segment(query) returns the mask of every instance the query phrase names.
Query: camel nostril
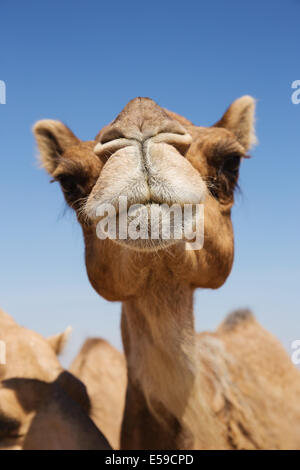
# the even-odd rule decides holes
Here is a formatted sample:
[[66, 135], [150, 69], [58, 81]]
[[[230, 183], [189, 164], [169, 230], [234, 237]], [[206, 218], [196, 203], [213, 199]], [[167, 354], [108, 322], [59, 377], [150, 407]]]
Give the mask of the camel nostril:
[[[180, 134], [168, 132], [162, 132], [150, 137], [143, 136], [143, 139], [118, 137], [103, 142], [103, 139], [100, 139], [94, 148], [94, 152], [101, 160], [105, 164], [109, 157], [119, 150], [126, 147], [138, 142], [143, 145], [147, 141], [157, 144], [166, 144], [170, 145], [176, 149], [184, 157], [191, 144], [192, 140], [191, 135], [185, 132], [184, 134]], [[116, 134], [109, 135], [112, 137], [112, 135], [116, 136]]]
[[161, 133], [152, 138], [152, 142], [157, 143], [163, 143], [168, 144], [174, 147], [175, 148], [176, 148], [184, 157], [192, 142], [192, 138], [190, 134], [186, 133], [182, 134], [172, 133]]
[[100, 136], [100, 138], [99, 142], [104, 145], [105, 144], [115, 140], [120, 139], [127, 138], [119, 127], [112, 127], [108, 129]]
[[132, 145], [132, 142], [125, 138], [117, 138], [112, 140], [108, 140], [106, 143], [100, 142], [97, 143], [94, 148], [94, 152], [100, 159], [104, 164], [109, 158], [112, 155], [119, 150], [130, 145]]

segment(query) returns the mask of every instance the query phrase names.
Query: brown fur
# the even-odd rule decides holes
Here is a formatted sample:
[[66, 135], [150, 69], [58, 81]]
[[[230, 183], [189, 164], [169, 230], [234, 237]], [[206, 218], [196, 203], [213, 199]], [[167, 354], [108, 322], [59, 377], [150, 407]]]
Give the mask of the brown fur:
[[29, 449], [36, 450], [83, 449], [110, 449], [108, 442], [100, 431], [95, 426], [88, 416], [90, 409], [90, 401], [83, 383], [69, 373], [63, 370], [56, 356], [62, 343], [63, 334], [51, 338], [49, 342], [36, 333], [17, 325], [12, 318], [0, 310], [0, 340], [5, 341], [7, 354], [5, 365], [0, 365], [0, 449]]
[[[277, 341], [261, 328], [251, 316], [239, 313], [226, 320], [216, 333], [196, 336], [193, 317], [193, 295], [196, 288], [217, 288], [225, 282], [232, 268], [234, 249], [231, 213], [240, 165], [254, 139], [254, 100], [247, 96], [235, 101], [216, 125], [209, 128], [199, 127], [182, 117], [161, 108], [151, 100], [139, 97], [130, 102], [113, 122], [101, 131], [87, 149], [73, 137], [71, 145], [67, 143], [71, 134], [67, 128], [62, 132], [62, 124], [55, 121], [40, 121], [34, 128], [43, 163], [48, 172], [60, 182], [68, 203], [75, 208], [82, 227], [86, 250], [85, 257], [88, 276], [95, 290], [108, 300], [123, 301], [122, 332], [128, 371], [128, 385], [122, 432], [122, 447], [128, 449], [209, 449], [300, 448], [299, 396], [300, 376]], [[106, 201], [116, 206], [119, 195], [127, 195], [130, 204], [139, 203], [149, 206], [154, 203], [200, 203], [205, 196], [205, 237], [203, 250], [187, 251], [188, 241], [160, 240], [154, 243], [123, 240], [99, 240], [96, 235], [96, 207]], [[53, 141], [56, 153], [53, 159]]]
[[122, 353], [120, 352], [103, 339], [97, 338], [89, 338], [84, 344], [70, 367], [70, 371], [86, 385], [91, 404], [90, 416], [100, 430], [102, 430], [114, 449], [120, 449], [120, 433], [122, 420], [124, 409], [127, 380], [125, 359]]

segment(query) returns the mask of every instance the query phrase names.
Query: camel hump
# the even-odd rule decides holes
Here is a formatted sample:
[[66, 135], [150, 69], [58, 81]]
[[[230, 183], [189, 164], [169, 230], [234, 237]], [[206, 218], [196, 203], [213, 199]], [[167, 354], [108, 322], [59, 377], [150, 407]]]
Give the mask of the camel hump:
[[251, 322], [255, 320], [255, 317], [251, 310], [247, 309], [239, 309], [229, 313], [222, 324], [221, 323], [221, 328], [224, 330], [232, 330], [234, 329], [241, 324]]

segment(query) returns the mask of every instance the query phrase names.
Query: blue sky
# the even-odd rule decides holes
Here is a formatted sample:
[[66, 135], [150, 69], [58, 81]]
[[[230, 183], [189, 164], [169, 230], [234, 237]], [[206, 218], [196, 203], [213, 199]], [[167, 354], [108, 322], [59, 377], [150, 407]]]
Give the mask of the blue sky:
[[300, 32], [300, 0], [283, 0], [242, 2], [237, 0], [184, 1], [110, 2], [66, 0], [36, 1], [0, 0], [0, 77], [7, 85], [7, 105], [0, 105], [1, 224], [0, 235], [0, 304], [21, 323], [46, 335], [54, 333], [71, 324], [75, 330], [63, 360], [66, 364], [86, 336], [103, 336], [119, 347], [120, 305], [106, 302], [92, 290], [86, 276], [83, 258], [83, 244], [80, 229], [72, 213], [66, 210], [58, 185], [49, 184], [49, 177], [38, 169], [35, 158], [37, 152], [31, 131], [32, 124], [38, 119], [51, 118], [63, 120], [82, 139], [92, 139], [102, 127], [116, 116], [129, 100], [137, 96], [149, 96], [163, 106], [180, 113], [199, 125], [210, 125], [217, 121], [230, 103], [242, 94], [250, 94], [257, 98], [257, 130], [259, 144], [252, 152], [253, 159], [244, 162], [241, 174], [242, 195], [238, 196], [233, 215], [236, 238], [236, 260], [231, 276], [221, 290], [196, 292], [196, 325], [199, 330], [215, 328], [227, 312], [238, 307], [250, 307], [264, 326], [276, 334], [288, 348], [294, 339], [300, 339], [299, 263], [300, 129], [300, 106], [291, 103], [292, 82], [300, 78], [299, 56]]

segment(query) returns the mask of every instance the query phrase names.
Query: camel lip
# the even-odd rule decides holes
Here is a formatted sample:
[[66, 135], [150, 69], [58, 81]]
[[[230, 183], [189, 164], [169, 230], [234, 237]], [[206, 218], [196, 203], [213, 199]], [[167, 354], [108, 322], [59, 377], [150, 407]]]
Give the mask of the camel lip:
[[[169, 201], [147, 200], [135, 201], [130, 204], [125, 206], [120, 209], [120, 204], [115, 200], [110, 201], [104, 201], [96, 205], [93, 209], [88, 211], [88, 218], [96, 222], [100, 220], [105, 216], [103, 215], [99, 215], [99, 211], [101, 207], [106, 208], [104, 207], [111, 206], [114, 210], [114, 215], [118, 216], [121, 214], [128, 213], [129, 210], [135, 206], [140, 206], [136, 209], [145, 208], [150, 209], [156, 207], [162, 209], [170, 208], [173, 206], [180, 206], [182, 209], [185, 205], [181, 202]], [[191, 205], [196, 205], [195, 203], [191, 203]]]
[[[181, 207], [183, 207], [183, 205], [182, 204], [178, 202], [174, 202], [170, 203], [167, 201], [163, 201], [157, 202], [159, 201], [148, 200], [150, 201], [146, 201], [136, 202], [127, 208], [127, 214], [129, 209], [135, 206], [139, 206], [143, 208], [144, 207], [148, 209], [149, 208], [156, 207], [161, 209], [163, 207], [169, 207], [169, 208], [175, 205], [177, 205]], [[116, 215], [118, 215], [120, 214], [119, 207], [117, 207], [116, 210]]]
[[101, 240], [108, 238], [117, 244], [122, 245], [137, 251], [156, 251], [178, 243], [189, 241], [195, 238], [198, 240], [195, 230], [201, 233], [201, 223], [202, 219], [201, 210], [197, 208], [186, 213], [179, 204], [174, 210], [170, 210], [169, 206], [164, 207], [156, 203], [154, 204], [146, 204], [134, 206], [117, 214], [114, 212], [110, 214], [102, 213], [96, 226], [97, 237]]
[[158, 191], [157, 194], [149, 191], [144, 194], [137, 194], [134, 190], [130, 191], [131, 187], [127, 187], [122, 191], [112, 196], [108, 194], [103, 193], [96, 198], [94, 197], [88, 199], [81, 211], [84, 217], [92, 224], [98, 224], [103, 219], [117, 219], [121, 218], [123, 223], [126, 220], [130, 222], [133, 217], [138, 216], [142, 219], [147, 217], [152, 220], [152, 216], [157, 217], [161, 217], [165, 220], [167, 216], [179, 218], [178, 212], [182, 218], [189, 217], [189, 210], [195, 211], [198, 206], [203, 206], [205, 199], [205, 194], [188, 193], [183, 195], [178, 194], [167, 191], [165, 195]]
[[185, 243], [185, 240], [170, 239], [166, 240], [160, 238], [156, 240], [143, 240], [137, 239], [139, 240], [124, 239], [126, 240], [118, 239], [112, 239], [112, 242], [116, 243], [117, 245], [122, 246], [131, 250], [137, 252], [151, 253], [156, 252], [159, 250], [166, 250], [172, 246], [177, 245], [181, 243]]

